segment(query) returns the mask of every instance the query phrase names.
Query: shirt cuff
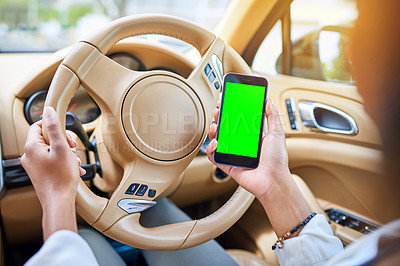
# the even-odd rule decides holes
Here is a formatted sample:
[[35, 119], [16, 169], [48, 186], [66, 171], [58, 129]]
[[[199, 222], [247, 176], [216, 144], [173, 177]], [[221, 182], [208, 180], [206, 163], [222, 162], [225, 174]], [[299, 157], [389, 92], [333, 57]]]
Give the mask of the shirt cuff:
[[52, 234], [46, 241], [38, 252], [26, 262], [25, 266], [48, 265], [71, 265], [78, 266], [82, 265], [92, 266], [99, 265], [88, 243], [80, 236], [76, 233], [68, 230], [60, 230]]
[[285, 240], [282, 249], [277, 248], [275, 250], [278, 260], [281, 265], [322, 265], [339, 252], [343, 250], [343, 245], [339, 238], [334, 236], [331, 228], [326, 220], [325, 216], [321, 214], [318, 214], [308, 222], [300, 232], [298, 236]]

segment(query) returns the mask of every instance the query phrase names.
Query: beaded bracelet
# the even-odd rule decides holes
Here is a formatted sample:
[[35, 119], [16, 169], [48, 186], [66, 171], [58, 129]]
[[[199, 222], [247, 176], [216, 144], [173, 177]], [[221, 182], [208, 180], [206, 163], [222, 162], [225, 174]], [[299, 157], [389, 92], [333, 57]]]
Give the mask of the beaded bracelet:
[[[283, 248], [283, 241], [289, 237], [289, 236], [293, 234], [308, 223], [316, 214], [314, 211], [310, 216], [309, 216], [302, 222], [297, 226], [295, 228], [288, 232], [277, 240], [272, 247], [272, 250], [275, 250], [277, 246], [277, 244], [280, 250], [281, 249]], [[278, 243], [279, 243], [280, 243], [279, 246]]]

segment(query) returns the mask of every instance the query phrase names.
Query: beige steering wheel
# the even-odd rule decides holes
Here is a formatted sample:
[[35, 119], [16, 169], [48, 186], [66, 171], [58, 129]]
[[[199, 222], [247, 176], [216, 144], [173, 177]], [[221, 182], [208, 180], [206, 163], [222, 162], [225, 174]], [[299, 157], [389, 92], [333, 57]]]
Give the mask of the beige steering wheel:
[[[202, 219], [149, 228], [144, 227], [139, 223], [140, 212], [156, 203], [156, 199], [170, 194], [176, 188], [180, 181], [179, 177], [196, 155], [206, 136], [212, 119], [212, 113], [220, 92], [209, 80], [204, 70], [207, 64], [216, 58], [222, 62], [224, 72], [251, 73], [250, 69], [241, 57], [229, 46], [214, 34], [185, 20], [163, 15], [143, 15], [122, 18], [113, 22], [92, 37], [78, 43], [59, 66], [51, 84], [46, 100], [45, 105], [54, 107], [64, 128], [67, 107], [76, 89], [80, 86], [84, 87], [100, 107], [102, 113], [100, 133], [109, 155], [123, 170], [123, 175], [119, 184], [109, 199], [97, 196], [87, 187], [83, 181], [79, 183], [76, 201], [78, 213], [90, 224], [104, 234], [123, 243], [143, 249], [156, 250], [173, 250], [189, 248], [201, 244], [218, 236], [234, 224], [248, 208], [254, 197], [240, 186], [231, 198], [216, 212]], [[157, 34], [175, 37], [193, 45], [202, 55], [200, 62], [187, 79], [167, 71], [132, 71], [121, 66], [104, 55], [115, 43], [125, 38], [144, 34]], [[142, 191], [146, 188], [156, 190], [155, 196], [146, 193], [126, 194], [127, 190], [132, 189], [133, 184], [145, 185]], [[218, 76], [215, 81], [222, 82]]]

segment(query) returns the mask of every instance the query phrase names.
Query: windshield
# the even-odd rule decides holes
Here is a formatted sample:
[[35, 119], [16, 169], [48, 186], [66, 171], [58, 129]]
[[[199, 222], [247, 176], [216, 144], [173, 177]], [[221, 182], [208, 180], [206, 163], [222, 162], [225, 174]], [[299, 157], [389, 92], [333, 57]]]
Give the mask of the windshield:
[[[76, 0], [0, 0], [0, 52], [52, 52], [73, 44], [110, 21], [124, 16], [137, 14], [150, 13], [167, 14], [183, 18], [191, 21], [210, 30], [214, 27], [223, 13], [229, 1], [225, 0], [202, 1], [194, 0]], [[188, 48], [180, 42], [159, 36], [143, 36], [154, 40], [164, 42], [182, 51]]]

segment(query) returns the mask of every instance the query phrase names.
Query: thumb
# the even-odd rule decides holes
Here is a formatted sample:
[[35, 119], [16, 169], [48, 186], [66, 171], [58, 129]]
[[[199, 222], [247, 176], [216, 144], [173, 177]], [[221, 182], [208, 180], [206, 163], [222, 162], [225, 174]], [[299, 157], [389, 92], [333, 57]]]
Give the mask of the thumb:
[[265, 110], [265, 114], [267, 121], [268, 130], [268, 134], [270, 133], [278, 135], [285, 135], [285, 133], [282, 127], [278, 112], [276, 108], [272, 99], [269, 99]]
[[216, 163], [213, 157], [217, 147], [217, 140], [214, 138], [209, 144], [206, 149], [208, 158], [213, 164], [219, 168], [224, 172], [229, 175], [230, 174], [233, 167], [228, 166], [224, 165], [220, 165]]
[[65, 146], [65, 138], [63, 133], [61, 127], [59, 120], [55, 111], [52, 107], [48, 106], [44, 108], [43, 126], [46, 128], [49, 140], [49, 145], [55, 149]]

